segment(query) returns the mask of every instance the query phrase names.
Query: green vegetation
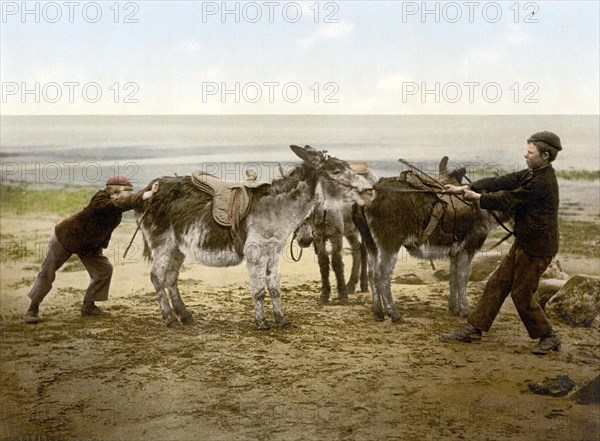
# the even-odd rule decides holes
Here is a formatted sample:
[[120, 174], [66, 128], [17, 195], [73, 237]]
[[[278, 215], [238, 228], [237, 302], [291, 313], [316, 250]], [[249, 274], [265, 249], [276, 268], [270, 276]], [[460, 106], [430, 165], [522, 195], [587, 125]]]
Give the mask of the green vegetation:
[[[570, 169], [568, 170], [556, 170], [556, 174], [558, 179], [573, 181], [596, 181], [600, 180], [600, 170], [580, 170]], [[467, 169], [468, 177], [472, 180], [476, 180], [485, 177], [492, 177], [496, 175], [502, 175], [516, 171], [519, 169], [507, 168], [498, 166], [496, 167], [491, 166], [488, 168], [483, 168]]]
[[560, 237], [560, 253], [573, 254], [597, 259], [600, 254], [600, 222], [589, 221], [565, 220], [559, 221]]
[[556, 173], [559, 179], [569, 180], [588, 181], [593, 181], [600, 180], [600, 170], [558, 170]]
[[69, 185], [62, 185], [55, 188], [43, 189], [32, 189], [30, 184], [21, 183], [17, 185], [0, 184], [0, 206], [2, 212], [8, 212], [17, 214], [36, 213], [47, 213], [65, 216], [72, 214], [87, 204], [94, 193], [96, 189], [88, 187]]

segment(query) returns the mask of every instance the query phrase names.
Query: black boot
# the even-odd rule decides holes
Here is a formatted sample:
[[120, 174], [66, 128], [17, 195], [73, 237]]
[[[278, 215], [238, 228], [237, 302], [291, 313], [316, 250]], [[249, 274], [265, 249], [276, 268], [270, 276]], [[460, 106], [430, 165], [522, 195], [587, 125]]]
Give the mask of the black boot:
[[546, 335], [540, 338], [539, 343], [533, 348], [531, 352], [536, 355], [545, 355], [553, 351], [559, 351], [561, 346], [561, 339], [553, 332], [551, 332]]
[[25, 320], [26, 324], [35, 324], [39, 323], [39, 316], [38, 318], [39, 310], [39, 303], [36, 303], [32, 302], [26, 313]]
[[103, 310], [96, 306], [94, 302], [90, 302], [84, 301], [83, 305], [81, 309], [81, 316], [104, 318], [111, 317], [111, 313]]

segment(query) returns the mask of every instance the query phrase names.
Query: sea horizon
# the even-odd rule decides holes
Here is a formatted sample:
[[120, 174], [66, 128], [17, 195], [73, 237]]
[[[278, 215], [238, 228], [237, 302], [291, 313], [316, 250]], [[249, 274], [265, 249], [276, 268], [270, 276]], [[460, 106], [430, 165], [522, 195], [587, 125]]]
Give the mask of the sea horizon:
[[478, 169], [514, 171], [525, 167], [523, 156], [528, 135], [541, 130], [553, 130], [561, 136], [564, 149], [554, 164], [557, 170], [600, 171], [600, 116], [596, 115], [119, 115], [29, 116], [1, 115], [0, 120], [1, 135], [0, 140], [0, 179], [85, 184], [98, 184], [117, 174], [128, 176], [137, 182], [145, 183], [157, 176], [189, 174], [196, 169], [212, 172], [225, 180], [245, 180], [245, 170], [251, 168], [258, 173], [260, 180], [269, 181], [278, 176], [278, 163], [288, 167], [297, 164], [299, 160], [288, 147], [293, 144], [309, 145], [345, 160], [367, 161], [378, 176], [396, 175], [405, 168], [398, 161], [399, 157], [412, 162], [434, 174], [442, 156], [450, 156], [450, 165]]

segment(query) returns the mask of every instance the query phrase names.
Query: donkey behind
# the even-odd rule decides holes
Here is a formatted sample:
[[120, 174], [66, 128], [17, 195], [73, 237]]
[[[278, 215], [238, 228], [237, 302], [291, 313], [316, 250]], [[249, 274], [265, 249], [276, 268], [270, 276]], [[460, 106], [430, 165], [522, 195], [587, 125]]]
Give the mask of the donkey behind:
[[[330, 261], [327, 249], [327, 240], [331, 245], [331, 266], [336, 278], [338, 297], [339, 302], [346, 302], [349, 294], [354, 293], [360, 276], [360, 292], [368, 292], [367, 255], [366, 249], [361, 240], [359, 232], [353, 222], [352, 215], [352, 204], [346, 204], [337, 209], [327, 209], [323, 203], [319, 203], [311, 214], [298, 228], [294, 234], [300, 247], [306, 248], [313, 244], [320, 268], [321, 280], [321, 286], [320, 303], [327, 303], [330, 297], [331, 287], [329, 278], [330, 268]], [[345, 283], [344, 265], [342, 257], [344, 236], [347, 240], [352, 250], [352, 265], [350, 277], [347, 284]], [[372, 171], [368, 169], [365, 163], [350, 163], [351, 168], [366, 178], [372, 184], [378, 181]], [[363, 165], [360, 169], [355, 165]]]
[[[391, 292], [391, 279], [400, 248], [404, 246], [411, 256], [426, 259], [435, 259], [448, 257], [450, 261], [449, 300], [449, 309], [452, 313], [462, 316], [468, 315], [469, 309], [466, 290], [471, 270], [471, 263], [475, 253], [481, 249], [489, 232], [497, 223], [491, 212], [481, 210], [478, 204], [471, 204], [469, 209], [461, 211], [463, 216], [453, 215], [451, 210], [444, 211], [443, 216], [435, 228], [430, 230], [431, 220], [437, 208], [443, 205], [461, 205], [459, 199], [452, 195], [445, 203], [433, 192], [415, 192], [415, 188], [407, 177], [413, 172], [405, 172], [398, 178], [381, 178], [375, 186], [376, 195], [372, 204], [365, 208], [355, 207], [353, 217], [367, 247], [369, 256], [369, 277], [373, 298], [373, 310], [376, 320], [384, 320], [384, 311], [396, 324], [404, 321], [395, 306]], [[459, 169], [448, 175], [446, 168], [448, 158], [446, 156], [440, 164], [440, 180], [443, 184], [460, 182], [464, 176], [465, 169]]]
[[177, 317], [185, 324], [193, 324], [194, 320], [191, 313], [187, 310], [179, 292], [178, 283], [179, 272], [185, 257], [209, 266], [223, 267], [236, 265], [246, 259], [255, 306], [255, 318], [258, 329], [269, 329], [264, 313], [264, 301], [267, 287], [271, 298], [276, 321], [282, 327], [291, 325], [282, 309], [280, 295], [280, 258], [287, 239], [298, 225], [307, 217], [317, 203], [325, 199], [333, 204], [343, 202], [363, 205], [370, 202], [373, 196], [372, 187], [368, 181], [352, 172], [347, 163], [309, 147], [290, 146], [294, 153], [303, 160], [302, 164], [293, 170], [287, 178], [274, 180], [271, 184], [249, 189], [251, 193], [251, 202], [248, 215], [240, 221], [238, 237], [242, 239], [243, 245], [242, 254], [236, 252], [230, 229], [220, 225], [212, 217], [213, 200], [208, 194], [198, 191], [194, 186], [190, 176], [162, 178], [160, 190], [144, 208], [145, 212], [141, 224], [145, 245], [145, 254], [152, 259], [151, 279], [158, 296], [160, 309], [167, 326], [177, 326]]

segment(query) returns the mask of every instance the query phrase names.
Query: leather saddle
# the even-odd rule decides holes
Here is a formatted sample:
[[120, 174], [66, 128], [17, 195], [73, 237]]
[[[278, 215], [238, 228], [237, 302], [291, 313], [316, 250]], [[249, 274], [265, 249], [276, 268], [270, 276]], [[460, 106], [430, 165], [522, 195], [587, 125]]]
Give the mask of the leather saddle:
[[[416, 246], [418, 247], [425, 243], [429, 237], [439, 225], [445, 233], [452, 234], [455, 239], [459, 239], [465, 236], [472, 227], [474, 222], [474, 205], [465, 202], [460, 198], [455, 195], [446, 194], [430, 193], [436, 196], [437, 200], [434, 205], [429, 221], [422, 233], [417, 240]], [[404, 180], [408, 184], [415, 189], [428, 191], [433, 190], [438, 191], [443, 190], [437, 182], [419, 173], [409, 170], [401, 173], [400, 180]], [[442, 184], [462, 185], [462, 180], [466, 174], [466, 169], [463, 167], [456, 169], [451, 172], [447, 171], [448, 157], [444, 156], [440, 162], [438, 182]]]
[[233, 240], [236, 251], [240, 256], [243, 255], [243, 242], [239, 235], [239, 229], [240, 221], [244, 219], [248, 214], [251, 207], [252, 193], [250, 189], [271, 184], [250, 181], [244, 182], [225, 182], [211, 174], [198, 170], [193, 172], [191, 176], [192, 182], [196, 188], [212, 197], [212, 215], [215, 221], [220, 225], [231, 228], [230, 232]]

